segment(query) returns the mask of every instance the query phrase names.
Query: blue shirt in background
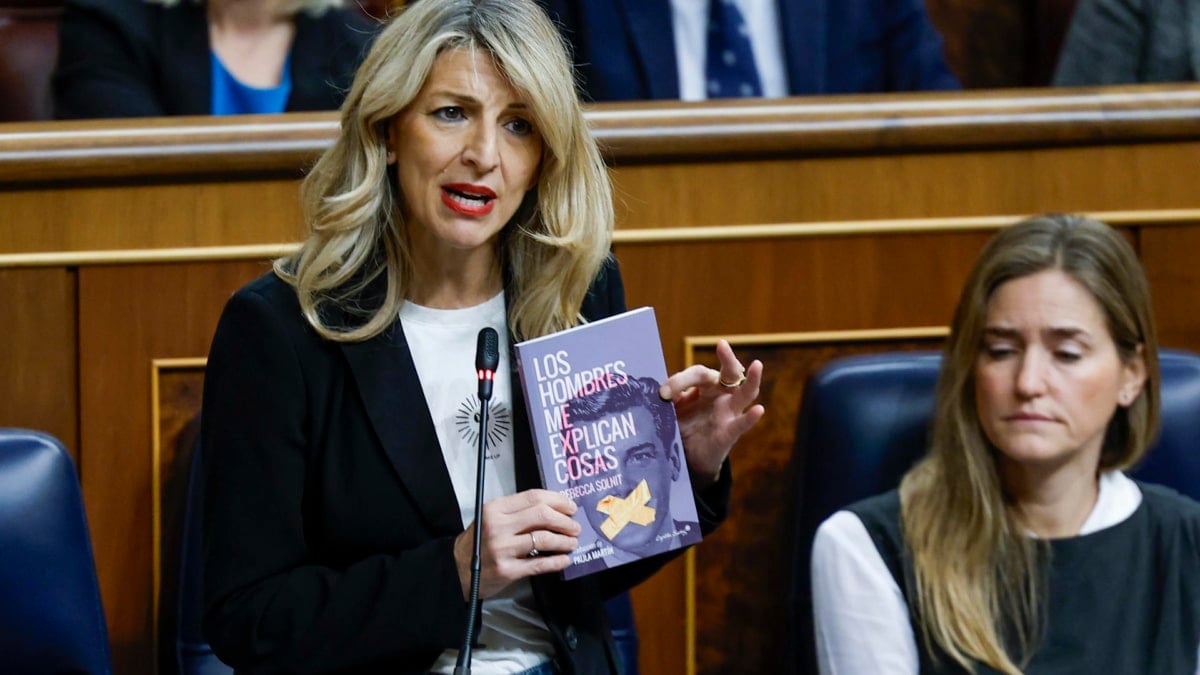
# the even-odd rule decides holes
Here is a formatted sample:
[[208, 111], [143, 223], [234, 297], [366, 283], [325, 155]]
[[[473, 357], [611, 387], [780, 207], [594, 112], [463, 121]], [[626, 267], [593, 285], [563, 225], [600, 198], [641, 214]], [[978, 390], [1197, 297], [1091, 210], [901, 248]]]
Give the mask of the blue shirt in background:
[[211, 114], [216, 115], [261, 114], [279, 113], [284, 112], [292, 87], [290, 67], [290, 57], [285, 61], [280, 85], [272, 88], [258, 88], [247, 86], [236, 79], [225, 67], [215, 53], [211, 53]]

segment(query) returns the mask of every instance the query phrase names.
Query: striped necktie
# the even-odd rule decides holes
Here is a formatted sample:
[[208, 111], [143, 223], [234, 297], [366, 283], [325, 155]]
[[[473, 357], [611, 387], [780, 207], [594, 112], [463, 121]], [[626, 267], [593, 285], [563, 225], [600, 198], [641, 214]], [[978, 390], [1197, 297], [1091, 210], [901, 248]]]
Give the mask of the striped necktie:
[[706, 64], [706, 90], [709, 98], [751, 97], [762, 96], [762, 88], [757, 71], [749, 38], [749, 30], [734, 0], [710, 0], [710, 12], [707, 39]]

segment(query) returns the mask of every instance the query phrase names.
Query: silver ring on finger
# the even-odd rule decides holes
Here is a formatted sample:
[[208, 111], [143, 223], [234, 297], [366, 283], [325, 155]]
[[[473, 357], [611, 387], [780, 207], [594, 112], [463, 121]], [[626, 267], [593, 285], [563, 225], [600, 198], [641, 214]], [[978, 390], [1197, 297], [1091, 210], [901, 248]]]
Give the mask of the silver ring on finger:
[[531, 547], [525, 557], [531, 558], [535, 558], [539, 556], [540, 552], [537, 546], [536, 535], [532, 532], [529, 533], [531, 540]]

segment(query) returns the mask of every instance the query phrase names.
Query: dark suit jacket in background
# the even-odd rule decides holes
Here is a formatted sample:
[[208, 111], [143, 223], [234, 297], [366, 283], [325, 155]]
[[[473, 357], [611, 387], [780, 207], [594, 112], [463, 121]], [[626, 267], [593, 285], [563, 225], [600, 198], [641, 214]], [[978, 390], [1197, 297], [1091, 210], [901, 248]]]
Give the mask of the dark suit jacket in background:
[[[184, 0], [170, 8], [143, 0], [66, 0], [60, 23], [60, 49], [52, 83], [55, 117], [62, 119], [111, 118], [174, 115], [206, 115], [211, 113], [210, 51], [205, 4]], [[317, 18], [302, 12], [295, 15], [296, 30], [290, 55], [292, 87], [285, 111], [335, 110], [339, 107], [378, 24], [355, 11], [330, 10]]]
[[[930, 22], [922, 0], [778, 0], [780, 30], [791, 95], [958, 89], [959, 83], [945, 63], [941, 38]], [[678, 99], [680, 94], [669, 0], [539, 0], [561, 27], [572, 48], [585, 95], [595, 101]]]
[[[383, 334], [361, 343], [341, 344], [320, 339], [302, 318], [294, 290], [272, 274], [241, 289], [228, 303], [216, 333], [206, 369], [201, 436], [208, 474], [205, 520], [205, 632], [217, 655], [243, 672], [422, 672], [443, 649], [459, 647], [467, 611], [453, 557], [453, 540], [465, 529], [432, 421], [399, 320]], [[534, 592], [566, 673], [617, 673], [619, 660], [605, 618], [603, 601], [648, 576], [671, 557], [664, 555], [564, 583], [557, 574], [533, 579]], [[512, 389], [518, 489], [541, 485], [519, 386]], [[625, 310], [623, 286], [614, 263], [601, 272], [581, 311], [592, 320]], [[730, 482], [727, 468], [719, 482], [698, 500], [702, 531], [711, 531], [724, 516]]]
[[1068, 86], [1197, 81], [1200, 77], [1200, 0], [1082, 0], [1073, 16], [1055, 74], [1054, 84]]

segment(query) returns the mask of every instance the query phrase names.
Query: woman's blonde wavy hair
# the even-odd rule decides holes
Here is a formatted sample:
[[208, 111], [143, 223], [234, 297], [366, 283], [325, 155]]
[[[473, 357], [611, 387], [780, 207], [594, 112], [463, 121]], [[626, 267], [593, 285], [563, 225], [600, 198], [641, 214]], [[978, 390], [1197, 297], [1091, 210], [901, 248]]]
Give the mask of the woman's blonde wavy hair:
[[[295, 288], [306, 320], [326, 339], [357, 342], [378, 335], [393, 323], [405, 298], [412, 268], [410, 239], [403, 215], [403, 197], [387, 164], [389, 122], [416, 98], [439, 54], [455, 48], [485, 52], [529, 104], [532, 121], [544, 140], [538, 181], [498, 238], [498, 257], [507, 275], [509, 328], [517, 340], [541, 336], [582, 322], [578, 312], [587, 290], [609, 252], [613, 227], [612, 189], [605, 164], [583, 116], [565, 46], [555, 27], [533, 0], [422, 0], [410, 4], [380, 33], [358, 71], [341, 111], [341, 133], [302, 183], [302, 198], [309, 235], [297, 254], [275, 261], [275, 272]], [[330, 322], [328, 309], [343, 317]]]
[[1124, 469], [1139, 461], [1157, 434], [1160, 410], [1157, 345], [1148, 284], [1134, 251], [1123, 237], [1105, 224], [1077, 216], [1051, 215], [1026, 220], [1002, 231], [986, 245], [962, 292], [944, 352], [929, 454], [904, 477], [900, 489], [903, 528], [914, 566], [919, 623], [926, 645], [938, 644], [952, 659], [974, 673], [974, 660], [1011, 675], [1020, 673], [1039, 640], [1047, 546], [1026, 535], [1008, 507], [996, 462], [997, 451], [987, 438], [980, 423], [975, 398], [975, 368], [982, 344], [989, 300], [1003, 283], [1046, 270], [1061, 270], [1089, 290], [1101, 308], [1121, 359], [1126, 364], [1141, 354], [1147, 376], [1140, 396], [1130, 406], [1117, 408], [1106, 429], [1099, 470]]

